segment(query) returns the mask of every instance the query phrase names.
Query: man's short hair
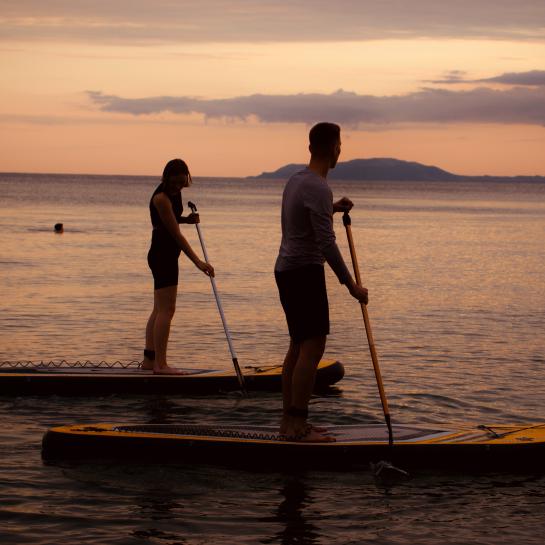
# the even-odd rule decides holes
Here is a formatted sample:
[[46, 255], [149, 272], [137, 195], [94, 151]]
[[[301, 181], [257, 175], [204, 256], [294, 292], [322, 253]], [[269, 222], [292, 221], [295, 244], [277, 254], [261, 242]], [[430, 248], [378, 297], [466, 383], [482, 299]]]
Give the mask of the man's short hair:
[[312, 127], [309, 133], [309, 139], [312, 155], [319, 156], [326, 156], [330, 154], [333, 147], [340, 139], [340, 126], [336, 124], [327, 122], [320, 122]]

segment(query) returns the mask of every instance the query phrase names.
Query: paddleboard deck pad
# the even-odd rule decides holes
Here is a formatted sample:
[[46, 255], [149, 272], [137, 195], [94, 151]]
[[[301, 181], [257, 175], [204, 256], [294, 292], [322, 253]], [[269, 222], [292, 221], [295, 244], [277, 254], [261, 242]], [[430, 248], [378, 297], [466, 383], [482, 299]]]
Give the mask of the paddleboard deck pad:
[[[135, 366], [127, 367], [110, 367], [98, 365], [67, 366], [38, 365], [32, 366], [0, 366], [0, 395], [53, 395], [85, 396], [117, 394], [212, 394], [232, 391], [240, 389], [234, 369], [222, 370], [183, 369], [188, 374], [174, 375], [158, 375]], [[280, 391], [282, 366], [265, 366], [242, 367], [246, 388], [250, 391]], [[322, 360], [319, 365], [316, 378], [316, 390], [325, 389], [342, 379], [344, 375], [344, 366], [340, 362], [332, 360]]]
[[387, 428], [384, 424], [333, 426], [328, 427], [328, 434], [334, 436], [337, 441], [328, 443], [310, 443], [289, 441], [279, 436], [276, 427], [227, 425], [214, 427], [169, 424], [123, 425], [101, 424], [68, 426], [52, 428], [44, 435], [42, 453], [44, 460], [98, 458], [102, 459], [139, 460], [161, 463], [167, 461], [216, 464], [266, 470], [273, 468], [318, 468], [336, 471], [369, 467], [370, 463], [386, 460], [402, 468], [446, 468], [472, 470], [544, 471], [545, 465], [545, 423], [536, 424], [454, 427], [393, 425], [394, 445], [389, 445]]

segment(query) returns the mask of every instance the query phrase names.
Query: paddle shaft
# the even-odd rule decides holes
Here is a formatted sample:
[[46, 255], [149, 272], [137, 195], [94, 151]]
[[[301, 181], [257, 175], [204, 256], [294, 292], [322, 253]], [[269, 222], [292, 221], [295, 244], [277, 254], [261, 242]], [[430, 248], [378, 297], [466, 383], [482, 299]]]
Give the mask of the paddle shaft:
[[[360, 303], [369, 347], [380, 397], [387, 426], [388, 427], [390, 444], [393, 444], [393, 435], [388, 404], [384, 388], [376, 350], [370, 322], [368, 314], [367, 307], [364, 303]], [[351, 228], [351, 219], [347, 211], [343, 213], [343, 223], [345, 227], [354, 271], [355, 279], [358, 286], [362, 286], [361, 277], [359, 267], [357, 260]]]
[[[240, 387], [243, 393], [246, 394], [245, 381], [239, 365], [238, 360], [232, 341], [223, 310], [219, 294], [214, 277], [210, 276], [210, 279], [214, 295], [221, 319], [235, 370]], [[209, 263], [209, 259], [199, 223], [195, 224], [202, 249], [204, 257], [206, 262]], [[193, 213], [197, 213], [197, 208], [195, 204], [189, 201], [188, 204]]]

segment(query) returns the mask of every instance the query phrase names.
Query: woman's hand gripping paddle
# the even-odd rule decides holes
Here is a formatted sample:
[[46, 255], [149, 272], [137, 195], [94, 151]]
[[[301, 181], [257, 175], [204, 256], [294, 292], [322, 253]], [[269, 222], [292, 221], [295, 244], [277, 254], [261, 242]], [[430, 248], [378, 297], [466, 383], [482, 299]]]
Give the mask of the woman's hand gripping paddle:
[[[240, 388], [244, 395], [247, 395], [244, 378], [239, 365], [238, 361], [232, 342], [229, 330], [226, 321], [218, 291], [216, 285], [214, 277], [210, 276], [211, 285], [213, 290], [227, 340], [233, 363], [239, 384]], [[202, 235], [199, 223], [195, 224], [205, 260], [208, 264], [209, 262], [208, 255]], [[197, 208], [195, 204], [189, 201], [188, 204], [193, 213], [197, 213]]]
[[[368, 343], [374, 368], [375, 375], [380, 396], [384, 414], [389, 434], [389, 444], [393, 446], [393, 434], [388, 404], [383, 384], [372, 332], [366, 305], [364, 303], [360, 303], [367, 336]], [[351, 228], [351, 218], [346, 210], [343, 215], [343, 223], [346, 230], [351, 257], [356, 281], [359, 286], [362, 286], [360, 273], [355, 251]]]

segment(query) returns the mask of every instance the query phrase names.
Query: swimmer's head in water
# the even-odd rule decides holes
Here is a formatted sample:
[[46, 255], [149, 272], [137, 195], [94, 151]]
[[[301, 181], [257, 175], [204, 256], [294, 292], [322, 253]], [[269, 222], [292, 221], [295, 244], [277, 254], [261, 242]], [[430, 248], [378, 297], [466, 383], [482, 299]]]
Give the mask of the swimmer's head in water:
[[63, 224], [61, 223], [56, 223], [54, 226], [54, 228], [55, 232], [60, 233], [62, 233], [64, 231]]

